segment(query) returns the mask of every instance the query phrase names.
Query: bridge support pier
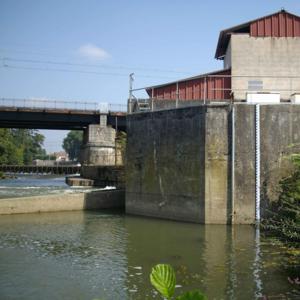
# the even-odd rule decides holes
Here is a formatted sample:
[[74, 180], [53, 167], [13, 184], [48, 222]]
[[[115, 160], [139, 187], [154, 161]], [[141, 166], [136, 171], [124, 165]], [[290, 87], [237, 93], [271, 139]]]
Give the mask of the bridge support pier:
[[102, 124], [98, 125], [92, 124], [86, 129], [84, 133], [83, 144], [81, 152], [81, 162], [82, 166], [102, 166], [115, 165], [116, 159], [115, 151], [116, 147], [115, 143], [116, 137], [116, 131], [112, 127], [104, 126]]
[[81, 156], [81, 165], [82, 163], [81, 174], [81, 178], [92, 180], [94, 185], [99, 187], [114, 186], [117, 188], [124, 188], [124, 168], [121, 164], [119, 159], [117, 159], [118, 147], [116, 147], [116, 130], [111, 127], [105, 126], [99, 125], [91, 125], [85, 130]]

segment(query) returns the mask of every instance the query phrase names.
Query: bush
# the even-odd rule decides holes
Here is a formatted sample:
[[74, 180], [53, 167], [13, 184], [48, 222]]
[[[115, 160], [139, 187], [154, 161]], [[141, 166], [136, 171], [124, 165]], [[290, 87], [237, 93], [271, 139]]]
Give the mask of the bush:
[[269, 210], [267, 211], [269, 215], [267, 218], [262, 221], [262, 228], [271, 234], [275, 236], [284, 242], [297, 247], [300, 245], [300, 155], [292, 155], [291, 158], [295, 168], [294, 172], [290, 176], [285, 178], [281, 180], [280, 185], [281, 190], [278, 201], [271, 204]]

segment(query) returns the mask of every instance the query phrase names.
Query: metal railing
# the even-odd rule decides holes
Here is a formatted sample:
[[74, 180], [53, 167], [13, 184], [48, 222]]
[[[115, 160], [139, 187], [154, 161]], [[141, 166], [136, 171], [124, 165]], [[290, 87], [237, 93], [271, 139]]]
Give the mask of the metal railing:
[[4, 108], [25, 109], [32, 109], [55, 110], [61, 110], [84, 111], [90, 111], [94, 112], [107, 113], [110, 111], [115, 111], [126, 112], [127, 108], [127, 105], [117, 104], [111, 104], [100, 102], [94, 102], [72, 101], [53, 100], [33, 99], [27, 99], [5, 98], [0, 98], [0, 107]]
[[25, 165], [22, 166], [18, 165], [0, 165], [0, 171], [7, 173], [19, 174], [22, 173], [28, 173], [49, 174], [73, 174], [80, 173], [81, 171], [81, 166], [73, 165], [61, 165], [47, 166]]
[[[169, 83], [152, 87], [136, 88], [132, 89], [132, 82], [129, 92], [129, 113], [132, 112], [133, 106], [138, 107], [140, 103], [144, 103], [148, 101], [149, 105], [149, 110], [156, 110], [155, 102], [163, 100], [175, 102], [175, 108], [180, 102], [187, 101], [197, 101], [206, 104], [218, 102], [245, 102], [248, 94], [279, 94], [282, 101], [290, 101], [295, 94], [300, 94], [300, 76], [285, 76], [271, 75], [267, 76], [261, 75], [256, 76], [254, 75], [205, 75]], [[143, 90], [147, 90], [150, 97], [146, 100], [135, 96], [135, 94]]]

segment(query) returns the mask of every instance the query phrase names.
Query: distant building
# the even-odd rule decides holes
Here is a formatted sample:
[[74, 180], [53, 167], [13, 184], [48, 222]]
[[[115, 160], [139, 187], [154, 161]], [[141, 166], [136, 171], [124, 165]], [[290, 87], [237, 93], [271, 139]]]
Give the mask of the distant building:
[[224, 61], [224, 69], [209, 73], [164, 84], [148, 87], [146, 90], [149, 96], [154, 99], [175, 100], [215, 100], [219, 101], [231, 99], [238, 101], [244, 101], [247, 97], [247, 93], [280, 93], [280, 100], [290, 100], [295, 93], [300, 93], [300, 17], [283, 10], [270, 15], [266, 16], [221, 31], [219, 37], [216, 51], [215, 58]]
[[62, 162], [69, 161], [69, 157], [67, 153], [63, 151], [59, 151], [61, 152], [55, 152], [49, 155], [55, 157], [55, 161], [60, 162]]

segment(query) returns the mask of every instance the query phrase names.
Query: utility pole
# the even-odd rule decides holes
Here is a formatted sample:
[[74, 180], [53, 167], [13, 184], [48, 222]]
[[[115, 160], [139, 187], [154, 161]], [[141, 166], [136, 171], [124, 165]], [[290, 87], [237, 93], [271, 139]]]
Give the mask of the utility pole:
[[133, 89], [134, 73], [131, 73], [129, 76], [129, 113], [133, 112], [132, 111], [132, 91]]

